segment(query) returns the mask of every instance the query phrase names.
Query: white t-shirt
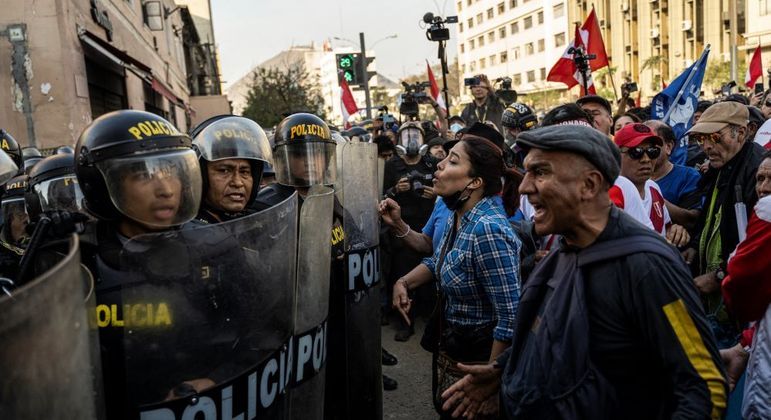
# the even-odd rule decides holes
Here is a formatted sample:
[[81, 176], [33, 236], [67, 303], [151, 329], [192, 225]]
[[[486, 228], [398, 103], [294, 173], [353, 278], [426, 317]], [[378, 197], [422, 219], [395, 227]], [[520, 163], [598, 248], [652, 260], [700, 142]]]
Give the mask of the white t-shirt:
[[649, 211], [645, 205], [635, 185], [628, 179], [619, 175], [609, 193], [611, 200], [616, 206], [642, 224], [654, 230], [653, 224], [649, 216]]
[[654, 230], [661, 234], [662, 236], [666, 236], [666, 226], [671, 223], [671, 219], [665, 204], [665, 200], [658, 185], [654, 180], [647, 180], [643, 190], [644, 195], [642, 198], [643, 203], [648, 214]]

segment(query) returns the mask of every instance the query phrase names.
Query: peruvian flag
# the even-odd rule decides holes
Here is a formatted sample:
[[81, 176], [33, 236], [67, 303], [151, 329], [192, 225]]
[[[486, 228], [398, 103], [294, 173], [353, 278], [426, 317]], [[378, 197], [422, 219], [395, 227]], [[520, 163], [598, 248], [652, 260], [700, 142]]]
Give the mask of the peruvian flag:
[[341, 109], [343, 118], [344, 126], [347, 130], [351, 126], [348, 120], [349, 120], [350, 115], [354, 114], [358, 111], [358, 107], [355, 102], [354, 98], [352, 94], [349, 86], [344, 78], [340, 78], [341, 98]]
[[[586, 50], [580, 31], [580, 27], [576, 26], [575, 37], [572, 43], [568, 45], [563, 54], [554, 66], [550, 71], [547, 77], [548, 81], [560, 82], [566, 84], [569, 89], [577, 85], [581, 85], [581, 97], [588, 93], [584, 91], [583, 76], [573, 61], [573, 54], [569, 52], [572, 48]], [[590, 94], [597, 94], [591, 76], [591, 65], [586, 73], [588, 92]]]
[[593, 6], [592, 9], [584, 24], [580, 27], [581, 38], [587, 54], [592, 54], [597, 55], [595, 59], [589, 61], [591, 70], [595, 71], [609, 65], [608, 57], [605, 48], [599, 23]]
[[447, 111], [447, 107], [444, 100], [443, 96], [442, 96], [436, 80], [432, 70], [427, 60], [426, 59], [428, 76], [430, 84], [430, 93], [432, 97], [437, 103], [442, 110]]
[[752, 88], [758, 78], [762, 76], [762, 71], [761, 48], [759, 44], [754, 52], [749, 65], [746, 72], [745, 81], [745, 86]]

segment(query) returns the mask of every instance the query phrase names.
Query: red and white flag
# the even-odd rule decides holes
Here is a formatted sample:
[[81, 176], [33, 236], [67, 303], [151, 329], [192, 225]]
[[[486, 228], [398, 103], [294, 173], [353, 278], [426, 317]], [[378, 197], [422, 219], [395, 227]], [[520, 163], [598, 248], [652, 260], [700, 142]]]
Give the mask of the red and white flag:
[[427, 68], [430, 85], [430, 93], [432, 97], [443, 110], [447, 111], [447, 107], [445, 103], [444, 99], [441, 93], [437, 82], [435, 78], [432, 70], [427, 60], [426, 59], [427, 64]]
[[608, 57], [605, 48], [598, 20], [593, 7], [584, 24], [580, 27], [581, 38], [587, 54], [592, 54], [597, 55], [595, 59], [589, 60], [589, 64], [592, 72], [609, 65]]
[[350, 88], [344, 77], [340, 79], [341, 97], [341, 110], [343, 118], [344, 127], [347, 129], [350, 128], [349, 117], [357, 112], [358, 112], [358, 107], [355, 102], [354, 98], [351, 92]]
[[[569, 89], [577, 85], [581, 85], [581, 97], [587, 94], [584, 90], [584, 76], [577, 67], [573, 59], [574, 54], [569, 52], [573, 48], [586, 50], [580, 32], [580, 28], [576, 25], [575, 37], [572, 43], [568, 45], [563, 54], [552, 68], [547, 77], [548, 81], [560, 82], [566, 84]], [[589, 94], [597, 94], [591, 76], [591, 66], [586, 72], [586, 83]]]
[[745, 81], [746, 86], [751, 88], [755, 85], [756, 80], [762, 76], [762, 71], [761, 48], [759, 44], [754, 52], [749, 65], [746, 72]]

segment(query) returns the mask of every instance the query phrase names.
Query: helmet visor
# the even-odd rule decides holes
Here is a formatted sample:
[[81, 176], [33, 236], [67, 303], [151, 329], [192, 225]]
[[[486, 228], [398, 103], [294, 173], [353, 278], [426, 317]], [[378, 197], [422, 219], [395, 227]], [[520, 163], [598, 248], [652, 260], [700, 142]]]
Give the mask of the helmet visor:
[[336, 178], [336, 144], [328, 142], [298, 142], [300, 143], [282, 144], [276, 148], [274, 168], [277, 182], [286, 185], [301, 187], [316, 185], [333, 185]]
[[13, 177], [17, 174], [19, 169], [10, 156], [3, 151], [0, 151], [0, 184], [4, 184]]
[[213, 161], [225, 159], [253, 159], [262, 161], [269, 164], [273, 164], [273, 159], [269, 140], [260, 126], [252, 121], [239, 117], [232, 117], [219, 120], [206, 127], [201, 133], [196, 136], [194, 143], [202, 157], [208, 161]]
[[74, 175], [70, 175], [47, 180], [34, 185], [33, 189], [39, 200], [43, 212], [50, 211], [63, 210], [71, 212], [87, 213], [83, 205], [83, 195], [78, 184], [77, 179]]
[[0, 207], [0, 212], [2, 215], [4, 225], [3, 229], [6, 231], [7, 239], [17, 243], [23, 238], [27, 236], [25, 228], [29, 222], [29, 218], [26, 210], [24, 198], [19, 197], [17, 198], [10, 198], [2, 200]]
[[200, 170], [195, 152], [189, 149], [170, 152], [138, 155], [130, 157], [106, 160], [95, 164], [104, 178], [112, 202], [122, 214], [146, 226], [157, 228], [166, 228], [190, 221], [198, 212], [201, 196], [202, 184]]

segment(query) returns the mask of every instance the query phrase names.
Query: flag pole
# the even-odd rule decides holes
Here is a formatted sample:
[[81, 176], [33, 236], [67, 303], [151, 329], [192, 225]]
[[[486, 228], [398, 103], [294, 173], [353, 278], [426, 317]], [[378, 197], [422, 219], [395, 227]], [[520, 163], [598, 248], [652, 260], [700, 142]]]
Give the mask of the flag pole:
[[[690, 73], [685, 81], [682, 86], [684, 87], [689, 85], [694, 76], [702, 61], [706, 59], [706, 56], [711, 49], [711, 45], [707, 44], [698, 62], [699, 65], [694, 64], [691, 69]], [[668, 120], [668, 119], [675, 108], [674, 106], [670, 106], [666, 114], [661, 120], [664, 121]], [[673, 104], [678, 103], [683, 94], [683, 89], [681, 88], [672, 103]]]
[[[613, 75], [611, 63], [612, 60], [610, 56], [607, 56], [607, 50], [606, 54], [608, 61], [608, 74], [610, 78], [611, 84], [613, 89], [614, 99], [616, 102], [616, 107], [618, 107], [618, 98], [617, 91], [614, 80]], [[595, 19], [596, 17], [596, 12], [595, 7], [593, 2], [591, 6], [593, 12], [595, 12]], [[602, 38], [603, 44], [604, 47], [604, 38]], [[599, 27], [599, 22], [597, 22], [597, 23]], [[602, 36], [602, 32], [599, 34]], [[599, 29], [602, 31], [602, 28]]]

